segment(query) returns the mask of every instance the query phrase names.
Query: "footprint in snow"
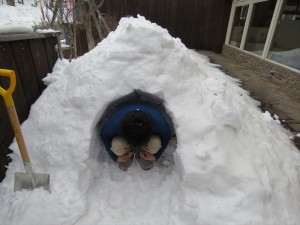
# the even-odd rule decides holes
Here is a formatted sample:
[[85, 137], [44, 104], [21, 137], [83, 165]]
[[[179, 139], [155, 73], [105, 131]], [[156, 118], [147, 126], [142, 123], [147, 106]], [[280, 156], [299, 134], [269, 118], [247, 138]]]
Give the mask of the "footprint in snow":
[[122, 207], [123, 207], [123, 193], [119, 190], [115, 191], [112, 191], [109, 196], [108, 201], [109, 206], [114, 209], [118, 209]]

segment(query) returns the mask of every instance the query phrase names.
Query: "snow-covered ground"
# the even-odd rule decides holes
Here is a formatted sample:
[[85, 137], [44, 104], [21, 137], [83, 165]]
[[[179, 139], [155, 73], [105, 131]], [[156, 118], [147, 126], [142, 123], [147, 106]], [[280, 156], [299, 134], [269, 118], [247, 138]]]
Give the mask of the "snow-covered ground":
[[[51, 177], [50, 193], [42, 189], [36, 189], [31, 191], [13, 192], [13, 172], [24, 170], [16, 142], [10, 146], [13, 150], [12, 159], [7, 171], [7, 176], [0, 185], [0, 217], [1, 225], [62, 225], [66, 224], [83, 225], [143, 225], [220, 225], [300, 225], [300, 155], [289, 139], [289, 134], [268, 112], [262, 113], [257, 106], [257, 102], [250, 98], [247, 92], [239, 87], [239, 83], [222, 72], [205, 57], [186, 48], [179, 39], [172, 38], [168, 31], [140, 17], [122, 19], [116, 31], [112, 33], [93, 50], [72, 62], [65, 60], [58, 60], [52, 74], [48, 74], [44, 81], [49, 86], [32, 107], [28, 119], [21, 125], [35, 172], [49, 173]], [[109, 102], [134, 90], [139, 89], [156, 95], [165, 100], [165, 105], [175, 125], [178, 144], [174, 155], [175, 163], [168, 166], [157, 163], [151, 171], [143, 171], [136, 163], [126, 172], [120, 170], [117, 165], [107, 159], [96, 125]]]
[[37, 25], [42, 22], [41, 17], [41, 12], [39, 8], [37, 7], [32, 7], [33, 0], [24, 0], [24, 5], [16, 3], [16, 7], [6, 5], [6, 1], [4, 0], [0, 2], [0, 34], [4, 34], [25, 33], [29, 33], [33, 32], [33, 26]]

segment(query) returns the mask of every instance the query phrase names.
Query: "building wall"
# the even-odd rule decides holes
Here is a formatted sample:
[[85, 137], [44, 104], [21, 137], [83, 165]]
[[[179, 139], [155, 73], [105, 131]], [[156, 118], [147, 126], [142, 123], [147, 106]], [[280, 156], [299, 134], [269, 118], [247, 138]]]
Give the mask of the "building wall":
[[105, 1], [101, 11], [107, 15], [115, 15], [118, 19], [127, 16], [137, 16], [138, 13], [154, 23], [156, 23], [164, 28], [166, 28], [173, 37], [178, 37], [188, 48], [206, 50], [210, 50], [221, 54], [223, 44], [225, 40], [226, 33], [232, 1], [233, 0], [162, 0], [108, 0], [110, 1]]
[[256, 55], [249, 54], [243, 51], [241, 51], [233, 47], [227, 45], [223, 45], [223, 49], [222, 54], [237, 61], [246, 66], [252, 68], [250, 69], [259, 74], [264, 78], [270, 82], [273, 82], [282, 87], [288, 92], [300, 98], [300, 72], [296, 72], [288, 69], [284, 67], [260, 58], [255, 56]]

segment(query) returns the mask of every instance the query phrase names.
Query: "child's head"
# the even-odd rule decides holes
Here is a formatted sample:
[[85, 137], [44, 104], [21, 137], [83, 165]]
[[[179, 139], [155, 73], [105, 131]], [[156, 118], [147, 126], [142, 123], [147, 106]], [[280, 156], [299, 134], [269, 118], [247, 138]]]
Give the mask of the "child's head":
[[127, 113], [122, 121], [121, 127], [123, 136], [131, 146], [135, 147], [139, 147], [148, 142], [152, 133], [152, 122], [150, 117], [144, 112], [139, 110], [135, 110]]

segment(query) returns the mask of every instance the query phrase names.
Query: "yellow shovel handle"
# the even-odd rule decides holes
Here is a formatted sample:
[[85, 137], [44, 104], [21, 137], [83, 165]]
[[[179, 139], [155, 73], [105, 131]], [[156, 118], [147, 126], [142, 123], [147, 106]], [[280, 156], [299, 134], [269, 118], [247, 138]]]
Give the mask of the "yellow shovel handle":
[[15, 71], [13, 70], [0, 69], [0, 76], [6, 76], [10, 78], [10, 84], [8, 89], [6, 91], [4, 88], [0, 87], [0, 95], [3, 96], [5, 103], [9, 106], [13, 104], [13, 103], [9, 97], [10, 96], [11, 96], [15, 89], [16, 85], [16, 78]]
[[4, 100], [9, 116], [15, 136], [18, 144], [23, 161], [25, 165], [29, 163], [30, 163], [29, 155], [28, 154], [25, 143], [20, 126], [19, 120], [16, 112], [15, 107], [12, 96], [13, 91], [14, 92], [16, 85], [16, 78], [15, 71], [11, 70], [0, 69], [0, 76], [6, 76], [10, 78], [10, 84], [8, 89], [6, 91], [4, 88], [0, 87], [0, 94], [4, 99]]

